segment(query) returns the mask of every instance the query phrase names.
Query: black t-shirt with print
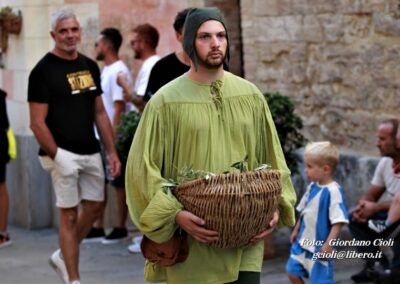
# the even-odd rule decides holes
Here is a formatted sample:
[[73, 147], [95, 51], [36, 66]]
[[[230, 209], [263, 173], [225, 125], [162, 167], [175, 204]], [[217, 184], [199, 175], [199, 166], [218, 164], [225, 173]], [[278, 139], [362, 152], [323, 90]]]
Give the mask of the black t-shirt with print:
[[[79, 154], [92, 154], [100, 151], [98, 140], [95, 137], [94, 129], [95, 109], [95, 101], [96, 97], [102, 94], [100, 82], [100, 72], [96, 62], [81, 54], [74, 60], [65, 60], [51, 53], [47, 53], [37, 64], [31, 72], [29, 77], [28, 94], [28, 101], [32, 102], [48, 104], [48, 113], [46, 119], [46, 123], [55, 140], [57, 146], [72, 152]], [[47, 155], [42, 149], [39, 152], [40, 155]]]

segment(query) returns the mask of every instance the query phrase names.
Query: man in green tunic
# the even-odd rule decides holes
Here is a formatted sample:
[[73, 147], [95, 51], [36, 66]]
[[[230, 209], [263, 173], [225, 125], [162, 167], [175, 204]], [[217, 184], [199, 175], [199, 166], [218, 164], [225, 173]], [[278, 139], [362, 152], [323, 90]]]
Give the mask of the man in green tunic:
[[[189, 13], [186, 20], [183, 47], [191, 59], [191, 67], [189, 71], [161, 88], [147, 105], [138, 128], [130, 151], [126, 173], [127, 201], [131, 217], [135, 225], [149, 238], [158, 243], [168, 241], [179, 227], [188, 233], [189, 255], [186, 261], [169, 267], [163, 267], [146, 262], [145, 271], [145, 279], [152, 282], [165, 282], [177, 284], [200, 283], [259, 283], [263, 257], [263, 239], [272, 232], [279, 220], [280, 225], [293, 225], [295, 196], [290, 176], [268, 106], [262, 94], [252, 83], [223, 70], [223, 61], [229, 59], [229, 45], [227, 33], [221, 12], [215, 8], [196, 8]], [[163, 189], [163, 185], [169, 179], [177, 180], [178, 172], [186, 166], [218, 174], [228, 170], [233, 163], [243, 160], [248, 157], [248, 166], [251, 171], [259, 164], [268, 164], [282, 172], [282, 194], [279, 204], [279, 212], [276, 212], [268, 228], [252, 239], [249, 245], [237, 248], [222, 249], [207, 245], [218, 238], [218, 233], [204, 228], [204, 220], [183, 209], [182, 204], [167, 190]]]

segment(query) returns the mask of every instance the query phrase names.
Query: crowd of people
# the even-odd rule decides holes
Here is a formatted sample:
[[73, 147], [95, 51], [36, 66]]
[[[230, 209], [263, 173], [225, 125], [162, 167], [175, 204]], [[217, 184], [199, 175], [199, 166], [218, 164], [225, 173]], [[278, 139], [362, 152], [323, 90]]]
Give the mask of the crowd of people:
[[[35, 65], [29, 76], [28, 97], [30, 116], [30, 126], [39, 145], [39, 160], [43, 168], [50, 174], [60, 215], [59, 232], [59, 248], [50, 257], [49, 261], [64, 283], [80, 284], [79, 261], [79, 247], [81, 242], [100, 241], [104, 244], [114, 244], [129, 237], [126, 222], [128, 214], [141, 233], [157, 243], [166, 243], [179, 228], [188, 234], [189, 254], [185, 261], [166, 267], [147, 261], [145, 267], [145, 279], [152, 282], [163, 281], [170, 283], [259, 283], [263, 259], [264, 239], [271, 235], [276, 226], [295, 226], [289, 240], [292, 244], [286, 270], [291, 283], [303, 283], [308, 278], [311, 283], [333, 283], [334, 277], [332, 254], [335, 248], [331, 241], [338, 238], [343, 226], [348, 224], [354, 239], [367, 241], [392, 236], [400, 221], [400, 132], [398, 119], [382, 121], [377, 130], [377, 146], [382, 156], [368, 190], [363, 194], [355, 207], [347, 209], [343, 188], [334, 179], [334, 173], [339, 161], [339, 149], [328, 141], [312, 142], [306, 145], [304, 155], [305, 173], [310, 183], [295, 208], [296, 196], [275, 126], [265, 98], [254, 84], [227, 71], [229, 62], [229, 36], [222, 13], [216, 8], [188, 8], [177, 13], [173, 26], [177, 40], [183, 48], [162, 58], [156, 52], [160, 34], [151, 24], [140, 24], [132, 30], [131, 46], [137, 60], [144, 61], [134, 81], [127, 66], [118, 56], [123, 39], [119, 29], [108, 27], [101, 30], [95, 44], [96, 60], [105, 63], [101, 71], [96, 62], [78, 51], [81, 35], [81, 26], [72, 10], [58, 10], [52, 15], [51, 32], [55, 47]], [[251, 239], [249, 245], [236, 248], [223, 249], [208, 245], [219, 239], [219, 232], [205, 228], [205, 221], [187, 210], [163, 185], [169, 180], [177, 180], [180, 169], [188, 166], [212, 173], [223, 173], [230, 164], [245, 159], [250, 171], [262, 163], [280, 171], [282, 191], [278, 207], [267, 227]], [[394, 242], [392, 258], [365, 259], [365, 267], [351, 278], [356, 282], [396, 283], [400, 277], [400, 243]], [[127, 160], [117, 152], [115, 145], [116, 132], [122, 115], [130, 111], [141, 112], [142, 116]], [[6, 165], [9, 160], [8, 144], [2, 142], [0, 153], [0, 248], [12, 244], [7, 230], [8, 197], [5, 182]], [[105, 233], [103, 221], [104, 210], [107, 199], [105, 187], [108, 182], [116, 189], [117, 220], [109, 235]], [[0, 91], [1, 141], [7, 141], [6, 131], [9, 127], [5, 105], [5, 93]], [[141, 236], [134, 238], [128, 250], [134, 253], [140, 252]], [[358, 252], [376, 253], [378, 246], [358, 246]]]

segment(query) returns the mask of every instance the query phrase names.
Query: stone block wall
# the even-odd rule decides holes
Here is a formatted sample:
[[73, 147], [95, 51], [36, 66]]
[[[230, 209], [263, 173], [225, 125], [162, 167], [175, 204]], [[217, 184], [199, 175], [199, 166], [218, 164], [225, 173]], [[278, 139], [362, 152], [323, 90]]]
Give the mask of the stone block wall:
[[294, 100], [297, 112], [304, 121], [304, 135], [310, 140], [329, 140], [344, 149], [375, 155], [375, 132], [377, 123], [385, 118], [398, 116], [398, 110], [400, 103], [400, 10], [398, 1], [391, 0], [241, 0], [244, 59], [244, 70], [246, 78], [256, 83], [263, 92], [279, 92], [290, 97]]

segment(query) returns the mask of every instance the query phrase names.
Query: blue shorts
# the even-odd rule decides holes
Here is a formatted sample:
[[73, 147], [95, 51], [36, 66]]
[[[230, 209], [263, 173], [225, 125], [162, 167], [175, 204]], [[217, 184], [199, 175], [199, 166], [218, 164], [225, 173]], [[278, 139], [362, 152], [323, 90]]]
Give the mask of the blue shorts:
[[320, 260], [319, 259], [313, 260], [313, 253], [312, 253], [301, 248], [298, 242], [294, 242], [291, 248], [290, 257], [287, 263], [286, 268], [287, 272], [301, 278], [310, 278], [310, 284], [328, 284], [333, 283], [333, 262], [331, 259], [326, 261]]

